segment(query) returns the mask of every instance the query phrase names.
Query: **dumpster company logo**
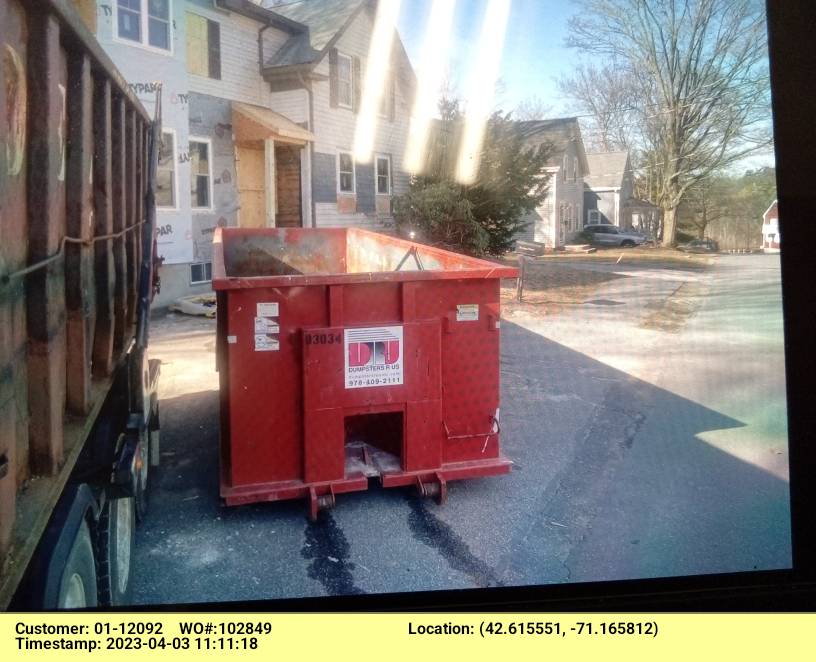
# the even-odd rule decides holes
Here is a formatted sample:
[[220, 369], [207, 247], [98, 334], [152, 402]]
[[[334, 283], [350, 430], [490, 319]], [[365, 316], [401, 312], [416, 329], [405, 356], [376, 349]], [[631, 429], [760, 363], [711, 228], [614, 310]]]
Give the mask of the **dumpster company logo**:
[[401, 385], [403, 381], [403, 327], [399, 326], [385, 327], [346, 329], [344, 333], [345, 368], [345, 388], [356, 388]]

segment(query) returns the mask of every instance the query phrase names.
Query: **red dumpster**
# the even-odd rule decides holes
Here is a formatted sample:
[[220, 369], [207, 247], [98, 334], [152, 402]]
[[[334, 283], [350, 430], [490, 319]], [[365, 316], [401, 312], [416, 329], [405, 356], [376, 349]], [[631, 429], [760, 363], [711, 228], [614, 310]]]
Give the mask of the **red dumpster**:
[[516, 269], [360, 229], [217, 229], [215, 233], [213, 286], [217, 293], [217, 362], [220, 384], [221, 418], [220, 442], [221, 494], [228, 505], [308, 497], [313, 518], [321, 507], [333, 505], [337, 493], [367, 489], [369, 478], [378, 478], [384, 487], [415, 485], [422, 494], [444, 499], [448, 480], [508, 473], [511, 463], [499, 453], [499, 373], [500, 279], [518, 275]]

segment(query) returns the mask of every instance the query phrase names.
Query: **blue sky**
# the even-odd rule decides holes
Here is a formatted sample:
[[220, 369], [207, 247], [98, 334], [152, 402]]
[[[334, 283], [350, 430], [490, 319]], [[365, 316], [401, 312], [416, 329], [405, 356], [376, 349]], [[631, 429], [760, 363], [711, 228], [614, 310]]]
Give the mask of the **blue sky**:
[[[563, 98], [558, 92], [555, 80], [562, 75], [571, 73], [578, 62], [586, 58], [573, 49], [566, 48], [564, 44], [568, 29], [568, 20], [577, 10], [576, 4], [570, 0], [512, 0], [502, 60], [500, 79], [494, 102], [497, 109], [511, 111], [526, 99], [537, 98], [549, 108], [546, 117], [572, 116], [576, 114], [569, 99]], [[477, 47], [483, 18], [488, 0], [447, 0], [456, 3], [449, 79], [452, 83], [455, 96], [466, 98], [472, 54]], [[416, 67], [419, 61], [427, 19], [433, 0], [402, 0], [398, 29], [412, 64]], [[740, 170], [774, 164], [773, 154], [767, 152], [744, 159], [734, 170]]]
[[[526, 98], [537, 97], [552, 108], [551, 116], [565, 115], [565, 101], [559, 97], [553, 79], [561, 74], [570, 72], [578, 55], [563, 45], [567, 29], [567, 20], [574, 10], [574, 4], [565, 0], [513, 0], [508, 26], [501, 69], [501, 83], [498, 87], [497, 107], [510, 111]], [[487, 0], [458, 0], [455, 18], [455, 30], [452, 50], [450, 79], [459, 95], [463, 95], [469, 73], [468, 56], [478, 41]], [[433, 0], [402, 0], [398, 29], [412, 63], [417, 64], [422, 46], [424, 30]]]

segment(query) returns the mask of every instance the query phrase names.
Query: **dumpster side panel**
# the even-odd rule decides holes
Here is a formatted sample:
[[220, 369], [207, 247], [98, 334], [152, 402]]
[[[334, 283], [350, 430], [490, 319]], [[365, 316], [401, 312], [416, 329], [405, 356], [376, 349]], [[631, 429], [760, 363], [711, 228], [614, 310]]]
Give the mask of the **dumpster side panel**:
[[[326, 287], [295, 288], [252, 288], [227, 292], [226, 316], [229, 385], [230, 469], [229, 484], [234, 486], [273, 481], [298, 480], [302, 478], [302, 378], [300, 336], [299, 331], [302, 326], [324, 326], [327, 322]], [[275, 318], [279, 326], [278, 349], [256, 348], [255, 325], [259, 304], [278, 304], [279, 317]]]
[[425, 281], [417, 283], [416, 300], [417, 316], [421, 318], [437, 317], [443, 319], [445, 327], [442, 336], [442, 365], [443, 417], [447, 439], [444, 448], [444, 463], [499, 457], [499, 445], [494, 422], [499, 406], [499, 305], [500, 283], [498, 279], [475, 279], [456, 281]]

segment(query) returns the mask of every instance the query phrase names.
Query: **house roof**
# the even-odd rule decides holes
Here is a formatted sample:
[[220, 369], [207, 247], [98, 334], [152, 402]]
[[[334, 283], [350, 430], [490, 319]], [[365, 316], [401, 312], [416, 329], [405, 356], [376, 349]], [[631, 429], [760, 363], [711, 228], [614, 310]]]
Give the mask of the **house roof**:
[[617, 151], [615, 152], [587, 153], [587, 158], [589, 165], [589, 174], [584, 177], [585, 184], [591, 189], [620, 188], [626, 171], [628, 167], [629, 155], [628, 151]]
[[315, 140], [313, 133], [293, 122], [284, 116], [267, 108], [233, 101], [232, 106], [234, 132], [237, 140], [261, 140], [272, 137], [282, 141], [297, 144], [304, 144]]
[[649, 201], [632, 197], [623, 202], [625, 207], [631, 208], [654, 209], [661, 209], [656, 205]]
[[515, 122], [517, 129], [530, 145], [539, 145], [547, 141], [555, 148], [548, 164], [554, 166], [561, 166], [562, 156], [571, 141], [577, 141], [577, 149], [582, 172], [586, 173], [590, 171], [577, 118], [573, 117], [540, 120], [520, 121]]
[[778, 216], [778, 200], [774, 200], [769, 207], [764, 213], [763, 215], [763, 219], [765, 219], [771, 211], [776, 210]]
[[302, 0], [295, 2], [286, 2], [277, 6], [270, 0], [261, 0], [261, 4], [273, 14], [279, 15], [288, 20], [305, 26], [306, 30], [289, 38], [280, 49], [267, 60], [265, 66], [271, 68], [313, 64], [320, 60], [328, 49], [332, 46], [359, 12], [368, 4], [368, 0]]
[[263, 7], [263, 0], [215, 0], [216, 6], [222, 9], [235, 12], [263, 23], [272, 25], [282, 30], [293, 34], [304, 32], [306, 27], [279, 14], [273, 13]]

